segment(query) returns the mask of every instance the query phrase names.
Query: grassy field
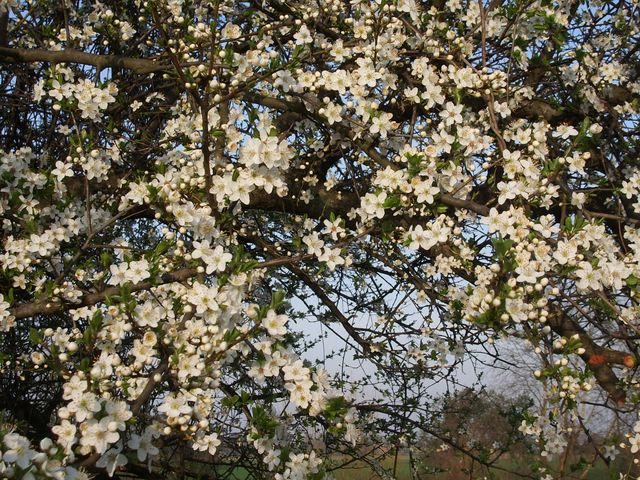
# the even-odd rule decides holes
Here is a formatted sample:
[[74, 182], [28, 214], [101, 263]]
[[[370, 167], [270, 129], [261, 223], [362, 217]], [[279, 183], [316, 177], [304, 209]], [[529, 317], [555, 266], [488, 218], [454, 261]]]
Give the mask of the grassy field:
[[[364, 462], [355, 462], [331, 472], [336, 480], [367, 480], [380, 478], [369, 465]], [[222, 478], [227, 478], [230, 480], [245, 480], [248, 476], [247, 472], [243, 468], [219, 467], [216, 473]], [[410, 465], [408, 455], [399, 455], [396, 470], [397, 474], [395, 478], [398, 480], [411, 480]], [[382, 466], [390, 471], [393, 469], [393, 457], [385, 459], [382, 463]]]
[[[362, 461], [358, 461], [331, 471], [335, 480], [376, 480], [381, 478], [370, 465]], [[570, 474], [563, 478], [568, 480], [573, 479], [599, 480], [618, 479], [620, 470], [614, 466], [610, 469], [603, 463], [599, 461], [590, 471], [587, 476], [583, 477], [577, 472], [574, 477]], [[449, 480], [466, 479], [470, 478], [468, 472], [455, 471], [455, 468], [444, 468], [448, 471], [438, 474], [419, 473], [417, 479], [422, 480], [435, 480], [442, 479]], [[403, 453], [398, 455], [395, 480], [412, 480], [410, 468], [409, 456]], [[229, 467], [216, 468], [218, 476], [232, 480], [246, 480], [249, 476], [243, 468], [235, 467], [231, 473]], [[504, 461], [499, 466], [512, 471], [525, 473], [523, 465], [515, 461]], [[508, 480], [514, 477], [512, 473], [495, 471], [495, 477], [485, 477], [485, 473], [480, 473], [472, 478], [492, 478], [496, 480]], [[392, 455], [381, 461], [381, 466], [389, 472], [393, 471], [394, 459]], [[336, 459], [334, 466], [339, 466], [344, 459]]]
[[[355, 462], [349, 466], [332, 472], [336, 480], [373, 480], [381, 478], [371, 467], [363, 462]], [[602, 462], [598, 462], [589, 472], [586, 477], [581, 476], [580, 472], [573, 475], [569, 474], [563, 478], [567, 479], [600, 480], [618, 479], [620, 470], [614, 466], [610, 469]], [[442, 479], [453, 480], [470, 478], [468, 472], [457, 472], [451, 469], [447, 473], [435, 474], [419, 473], [417, 478], [420, 480], [426, 480], [431, 479], [435, 480]], [[398, 456], [395, 479], [398, 480], [412, 480], [409, 458], [405, 453]], [[473, 477], [478, 479], [485, 478], [493, 478], [503, 480], [507, 480], [513, 478], [513, 474], [505, 472], [495, 471], [495, 477], [486, 477], [483, 473]], [[506, 462], [500, 466], [509, 470], [519, 472], [525, 473], [523, 467], [514, 462], [510, 464]], [[393, 468], [393, 458], [391, 457], [382, 461], [382, 466], [390, 472]]]
[[[360, 461], [348, 465], [337, 470], [331, 472], [336, 480], [367, 480], [380, 478], [371, 467], [364, 462]], [[399, 454], [396, 465], [396, 475], [394, 478], [398, 480], [410, 480], [411, 476], [409, 456], [405, 454]], [[392, 455], [381, 462], [382, 467], [389, 471], [393, 471], [394, 459]]]

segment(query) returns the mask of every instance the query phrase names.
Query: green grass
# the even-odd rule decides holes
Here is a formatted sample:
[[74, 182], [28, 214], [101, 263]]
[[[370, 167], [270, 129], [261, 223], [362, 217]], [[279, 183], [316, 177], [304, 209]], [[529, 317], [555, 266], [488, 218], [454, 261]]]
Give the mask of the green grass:
[[[370, 465], [362, 461], [358, 461], [350, 464], [337, 470], [331, 472], [336, 480], [372, 480], [381, 478], [375, 472]], [[405, 454], [399, 454], [396, 466], [396, 480], [407, 480], [411, 479], [411, 474], [409, 456]], [[387, 471], [393, 473], [394, 459], [392, 454], [381, 462], [381, 466]]]
[[221, 478], [225, 478], [231, 480], [244, 480], [249, 478], [249, 474], [247, 470], [241, 467], [216, 467], [216, 476]]
[[[336, 480], [377, 480], [381, 478], [370, 465], [363, 461], [356, 461], [330, 472]], [[619, 479], [618, 472], [622, 470], [616, 465], [609, 469], [603, 462], [598, 461], [586, 476], [586, 480], [600, 480]], [[232, 480], [245, 480], [251, 476], [243, 467], [219, 466], [214, 468], [218, 477]], [[399, 453], [397, 461], [394, 480], [411, 480], [411, 468], [408, 453]], [[516, 472], [524, 468], [523, 459], [504, 460], [497, 463], [500, 466]], [[392, 475], [394, 464], [394, 455], [392, 454], [380, 461], [380, 465]], [[454, 467], [450, 465], [448, 471], [444, 476], [449, 479], [456, 478], [468, 478], [468, 474], [454, 471]], [[511, 474], [494, 470], [495, 480], [503, 480], [512, 478]], [[346, 457], [335, 457], [332, 463], [335, 468], [350, 459]], [[417, 478], [426, 480], [430, 479], [437, 480], [439, 475], [420, 473]], [[574, 477], [569, 474], [567, 478], [581, 478], [580, 474], [576, 473]]]

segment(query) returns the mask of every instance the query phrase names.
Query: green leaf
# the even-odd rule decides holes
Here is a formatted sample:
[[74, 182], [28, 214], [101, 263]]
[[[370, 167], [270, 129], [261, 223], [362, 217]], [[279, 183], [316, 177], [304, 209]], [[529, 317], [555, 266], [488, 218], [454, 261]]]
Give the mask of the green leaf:
[[110, 253], [105, 251], [100, 254], [100, 257], [102, 265], [106, 267], [110, 265], [112, 257]]
[[395, 229], [395, 226], [393, 222], [389, 220], [384, 220], [382, 223], [381, 227], [384, 234], [388, 234], [392, 233]]
[[442, 204], [438, 204], [436, 208], [437, 213], [441, 214], [446, 213], [449, 207], [446, 205]]
[[83, 358], [80, 362], [78, 369], [81, 371], [87, 372], [90, 370], [91, 366], [91, 362], [89, 358]]
[[121, 301], [125, 303], [126, 303], [132, 300], [133, 298], [131, 294], [131, 290], [129, 282], [128, 282], [123, 285], [119, 288], [120, 293]]
[[498, 258], [504, 258], [508, 251], [510, 250], [514, 243], [514, 241], [510, 239], [503, 239], [495, 238], [491, 240]]
[[230, 408], [234, 407], [238, 402], [240, 400], [240, 396], [235, 395], [233, 396], [226, 397], [221, 400], [221, 404], [223, 407]]
[[28, 336], [31, 343], [35, 345], [39, 345], [42, 343], [43, 339], [42, 333], [38, 330], [34, 328], [30, 328]]
[[394, 194], [387, 197], [383, 205], [384, 208], [394, 208], [400, 206], [401, 202], [400, 196], [395, 194]]
[[170, 249], [173, 243], [173, 242], [166, 240], [161, 240], [155, 247], [153, 252], [153, 256], [156, 257], [160, 257]]
[[[91, 328], [87, 328], [83, 333], [82, 343], [89, 346], [92, 342], [93, 336], [93, 331]], [[87, 359], [83, 359], [87, 361], [87, 367], [89, 362], [89, 361], [88, 357]]]
[[248, 261], [243, 263], [238, 267], [237, 271], [241, 273], [249, 271], [255, 268], [260, 264], [257, 260], [250, 260]]
[[93, 315], [92, 318], [89, 323], [89, 327], [92, 331], [97, 332], [100, 328], [103, 322], [103, 316], [101, 311], [97, 310]]
[[276, 290], [278, 291], [273, 292], [270, 307], [271, 309], [275, 310], [282, 305], [283, 302], [285, 297], [285, 292], [281, 290]]
[[257, 406], [252, 409], [252, 422], [258, 431], [262, 433], [271, 434], [274, 432], [278, 425], [278, 422], [267, 414], [264, 408], [259, 406]]
[[158, 197], [159, 189], [156, 187], [151, 185], [147, 185], [147, 189], [149, 193], [149, 197], [151, 202], [155, 202], [156, 201]]

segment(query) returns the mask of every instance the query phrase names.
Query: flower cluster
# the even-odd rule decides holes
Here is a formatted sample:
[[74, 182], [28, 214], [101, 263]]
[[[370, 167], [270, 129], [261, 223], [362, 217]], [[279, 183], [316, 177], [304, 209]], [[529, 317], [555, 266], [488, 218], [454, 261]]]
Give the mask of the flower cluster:
[[99, 121], [103, 111], [107, 109], [109, 105], [115, 102], [118, 89], [114, 82], [109, 83], [104, 87], [97, 86], [94, 82], [88, 79], [81, 79], [74, 82], [72, 70], [61, 67], [54, 78], [48, 82], [38, 85], [34, 99], [39, 102], [45, 95], [55, 101], [53, 108], [58, 111], [65, 106], [72, 106], [80, 111], [81, 118], [93, 121]]
[[63, 455], [61, 447], [48, 438], [42, 439], [37, 448], [33, 448], [28, 438], [10, 429], [6, 426], [0, 427], [0, 473], [4, 478], [39, 479], [51, 479], [60, 480], [64, 479], [75, 480], [86, 480], [90, 478], [88, 474], [66, 464], [62, 460], [71, 460]]
[[[324, 460], [360, 453], [360, 445], [404, 435], [416, 439], [421, 422], [436, 431], [439, 403], [425, 401], [427, 387], [454, 379], [461, 364], [499, 356], [508, 341], [526, 342], [544, 366], [530, 368], [543, 387], [545, 412], [522, 423], [521, 432], [537, 438], [542, 457], [556, 457], [570, 447], [569, 429], [583, 428], [575, 415], [588, 396], [600, 392], [618, 404], [637, 401], [640, 255], [640, 169], [635, 167], [634, 131], [640, 119], [637, 51], [627, 48], [638, 38], [629, 1], [611, 10], [599, 5], [552, 3], [503, 6], [460, 0], [427, 6], [413, 0], [375, 1], [264, 2], [249, 11], [239, 2], [108, 2], [51, 12], [47, 2], [33, 0], [27, 9], [16, 2], [0, 1], [10, 36], [0, 59], [9, 71], [0, 91], [12, 104], [0, 112], [3, 149], [0, 153], [0, 354], [3, 386], [17, 405], [24, 393], [43, 407], [51, 438], [37, 447], [15, 431], [0, 431], [3, 476], [25, 478], [84, 478], [71, 464], [102, 468], [111, 476], [139, 464], [163, 461], [169, 443], [198, 461], [247, 459], [247, 468], [267, 469], [278, 479], [322, 478]], [[625, 444], [634, 454], [640, 447], [637, 426]], [[323, 437], [325, 452], [313, 444]]]

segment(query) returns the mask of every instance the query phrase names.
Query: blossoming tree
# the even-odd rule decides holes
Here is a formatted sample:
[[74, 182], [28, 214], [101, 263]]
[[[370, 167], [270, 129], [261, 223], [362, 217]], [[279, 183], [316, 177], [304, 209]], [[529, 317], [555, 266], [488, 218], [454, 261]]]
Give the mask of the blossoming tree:
[[[242, 467], [255, 478], [324, 478], [348, 454], [361, 456], [374, 441], [411, 443], [426, 432], [470, 456], [483, 468], [497, 467], [504, 449], [489, 446], [482, 456], [467, 451], [435, 426], [436, 404], [427, 396], [434, 385], [455, 381], [456, 367], [465, 362], [499, 362], [501, 341], [531, 345], [543, 366], [533, 374], [545, 387], [545, 415], [524, 417], [521, 431], [537, 439], [543, 458], [563, 452], [565, 432], [582, 428], [580, 406], [594, 399], [617, 415], [634, 414], [640, 399], [638, 378], [640, 245], [640, 177], [638, 124], [640, 109], [640, 14], [636, 1], [584, 0], [431, 0], [343, 0], [291, 1], [167, 0], [88, 2], [72, 0], [0, 0], [0, 407], [6, 412], [0, 431], [0, 475], [10, 478], [80, 479], [98, 475], [201, 477], [221, 467]], [[366, 375], [350, 378], [313, 360], [309, 349], [331, 332], [330, 349], [363, 366]], [[626, 438], [611, 440], [635, 453], [640, 449], [640, 425], [631, 417]], [[385, 466], [370, 459], [381, 476]]]

